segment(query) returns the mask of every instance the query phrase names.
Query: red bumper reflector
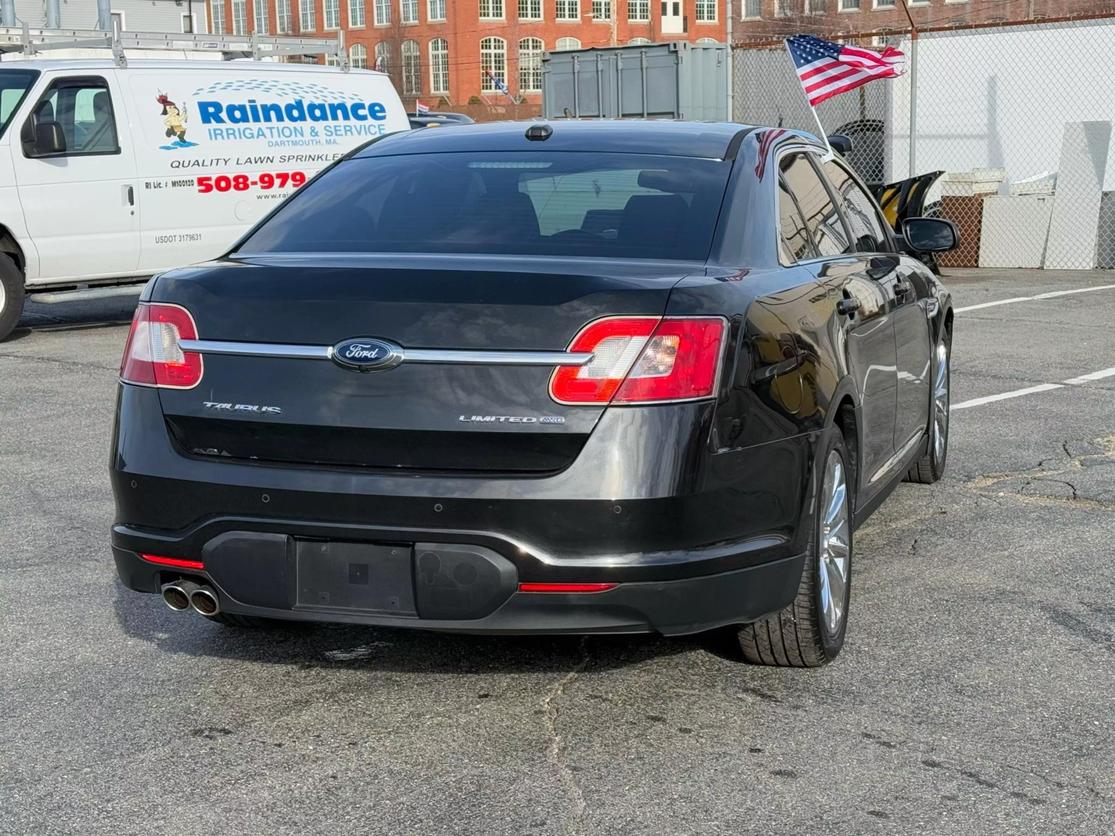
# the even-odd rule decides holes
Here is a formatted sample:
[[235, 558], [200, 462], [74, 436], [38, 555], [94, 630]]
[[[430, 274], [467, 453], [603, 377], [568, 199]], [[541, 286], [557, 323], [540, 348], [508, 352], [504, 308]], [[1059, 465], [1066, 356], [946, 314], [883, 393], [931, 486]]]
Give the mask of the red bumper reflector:
[[140, 553], [140, 557], [144, 560], [151, 563], [159, 565], [182, 569], [200, 570], [204, 570], [204, 563], [200, 561], [168, 557], [148, 554]]
[[619, 585], [615, 583], [520, 583], [518, 587], [519, 592], [540, 593], [595, 593], [609, 591]]

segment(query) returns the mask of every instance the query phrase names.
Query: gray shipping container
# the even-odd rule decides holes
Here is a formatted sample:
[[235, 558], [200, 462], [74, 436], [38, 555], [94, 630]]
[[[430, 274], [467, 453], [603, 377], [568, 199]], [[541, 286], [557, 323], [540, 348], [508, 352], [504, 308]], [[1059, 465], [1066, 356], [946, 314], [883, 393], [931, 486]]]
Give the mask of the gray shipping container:
[[586, 49], [546, 53], [543, 58], [543, 89], [542, 116], [548, 119], [567, 117], [612, 118], [664, 118], [727, 121], [727, 74], [728, 48], [722, 44], [695, 44], [679, 41], [658, 44]]

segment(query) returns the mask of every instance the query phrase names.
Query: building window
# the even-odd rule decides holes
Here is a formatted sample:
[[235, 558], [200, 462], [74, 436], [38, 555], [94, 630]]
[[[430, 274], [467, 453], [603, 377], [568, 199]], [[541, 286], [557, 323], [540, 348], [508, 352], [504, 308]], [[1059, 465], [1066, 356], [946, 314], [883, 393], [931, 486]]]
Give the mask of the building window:
[[717, 8], [718, 0], [696, 0], [695, 13], [696, 22], [717, 22]]
[[577, 50], [582, 47], [580, 39], [569, 37], [558, 38], [556, 42], [555, 51]]
[[479, 17], [482, 19], [494, 19], [498, 20], [504, 18], [504, 0], [479, 0]]
[[895, 8], [895, 0], [874, 0], [874, 8]]
[[325, 65], [331, 67], [340, 67], [341, 64], [340, 59], [337, 55], [330, 54], [325, 56]]
[[794, 13], [790, 0], [778, 0], [775, 4], [775, 13], [777, 17], [787, 17]]
[[521, 20], [542, 20], [542, 0], [518, 0], [518, 18]]
[[237, 35], [243, 35], [248, 34], [247, 13], [247, 0], [233, 0], [232, 4], [232, 34]]
[[323, 0], [323, 7], [324, 29], [338, 29], [340, 26], [340, 0]]
[[181, 13], [181, 33], [193, 33], [197, 32], [196, 21], [196, 14], [192, 15], [188, 13]]
[[742, 10], [744, 19], [759, 19], [762, 15], [762, 0], [744, 0]]
[[299, 11], [299, 28], [303, 31], [312, 31], [317, 30], [315, 0], [300, 0]]
[[446, 0], [428, 0], [428, 21], [442, 21], [446, 20]]
[[375, 70], [385, 73], [390, 73], [391, 69], [390, 44], [386, 42], [381, 42], [376, 45], [375, 50], [376, 61], [375, 66]]
[[401, 23], [406, 24], [414, 24], [418, 22], [419, 16], [419, 0], [400, 0]]
[[858, 11], [860, 8], [860, 0], [840, 0], [839, 5], [839, 11]]
[[[826, 10], [825, 7], [825, 0], [806, 0], [805, 5], [805, 13], [813, 15], [824, 14]], [[888, 0], [892, 6], [895, 0]]]
[[276, 4], [276, 28], [277, 34], [289, 34], [293, 31], [292, 26], [291, 0], [275, 0]]
[[627, 9], [628, 21], [648, 21], [650, 18], [650, 0], [628, 0]]
[[442, 38], [432, 39], [429, 45], [430, 60], [431, 88], [432, 93], [448, 94], [449, 86], [448, 41]]
[[390, 25], [392, 19], [391, 12], [391, 0], [374, 0], [374, 24], [378, 26]]
[[592, 16], [595, 20], [602, 21], [610, 21], [612, 12], [612, 0], [592, 0]]
[[556, 20], [571, 20], [580, 21], [580, 7], [579, 0], [555, 0]]
[[[348, 25], [351, 27], [365, 27], [365, 11], [364, 0], [348, 0]], [[365, 62], [366, 60], [366, 48], [365, 50]]]
[[421, 93], [421, 79], [419, 49], [418, 42], [411, 40], [405, 40], [401, 46], [402, 65], [403, 75], [403, 93], [413, 95]]
[[502, 38], [489, 37], [481, 40], [480, 48], [482, 77], [481, 82], [481, 90], [487, 92], [495, 91], [500, 89], [500, 82], [504, 82], [506, 77], [506, 43]]
[[519, 41], [518, 58], [519, 88], [520, 92], [537, 92], [541, 90], [542, 84], [542, 56], [544, 49], [544, 44], [542, 40], [537, 38], [524, 38]]
[[362, 44], [354, 44], [350, 49], [349, 54], [351, 67], [357, 69], [366, 69], [368, 64], [367, 48]]
[[648, 45], [652, 43], [650, 39], [642, 37], [637, 37], [629, 40], [627, 45]]
[[253, 7], [253, 23], [254, 31], [258, 34], [268, 34], [270, 30], [268, 7], [268, 0], [254, 0]]

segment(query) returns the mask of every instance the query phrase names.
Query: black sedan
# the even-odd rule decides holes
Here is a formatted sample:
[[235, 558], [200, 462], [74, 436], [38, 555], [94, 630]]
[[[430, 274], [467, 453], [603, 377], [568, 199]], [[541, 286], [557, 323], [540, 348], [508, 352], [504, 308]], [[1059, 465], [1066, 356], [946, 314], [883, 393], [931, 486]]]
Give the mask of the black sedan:
[[266, 624], [268, 619], [343, 622], [483, 633], [692, 633], [721, 627], [737, 631], [744, 659], [772, 665], [815, 666], [833, 659], [845, 640], [855, 530], [903, 478], [932, 483], [944, 470], [948, 438], [949, 360], [953, 318], [950, 294], [910, 252], [951, 249], [956, 233], [945, 220], [910, 219], [896, 239], [858, 177], [808, 135], [730, 124], [655, 122], [478, 125], [467, 131], [420, 131], [387, 136], [349, 154], [283, 203], [220, 259], [153, 278], [142, 297], [123, 358], [111, 465], [117, 513], [111, 541], [123, 584], [226, 624]]

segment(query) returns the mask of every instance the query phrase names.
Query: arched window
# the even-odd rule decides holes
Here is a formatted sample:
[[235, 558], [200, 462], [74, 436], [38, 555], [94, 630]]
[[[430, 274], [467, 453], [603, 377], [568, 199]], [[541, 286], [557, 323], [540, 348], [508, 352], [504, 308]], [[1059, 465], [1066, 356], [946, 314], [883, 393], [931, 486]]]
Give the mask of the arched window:
[[417, 94], [421, 92], [421, 80], [419, 46], [417, 42], [412, 40], [407, 40], [402, 43], [401, 48], [403, 79], [403, 94]]
[[375, 48], [375, 69], [381, 72], [390, 73], [392, 69], [391, 50], [388, 42], [379, 42]]
[[430, 41], [429, 48], [430, 78], [431, 84], [430, 89], [432, 93], [448, 94], [449, 90], [449, 66], [448, 43], [446, 39], [438, 38]]
[[481, 82], [481, 90], [487, 92], [501, 90], [506, 84], [506, 43], [502, 38], [488, 37], [481, 40], [480, 44], [482, 77]]
[[541, 90], [542, 84], [542, 56], [544, 49], [544, 42], [538, 38], [529, 37], [520, 40], [518, 47], [518, 58], [519, 92], [536, 92]]
[[650, 39], [642, 37], [637, 37], [629, 40], [628, 43], [630, 45], [647, 45], [652, 43]]
[[556, 51], [575, 50], [581, 48], [581, 43], [579, 39], [571, 37], [558, 38], [556, 42]]
[[368, 65], [368, 57], [366, 45], [359, 44], [353, 44], [350, 50], [350, 63], [353, 68], [358, 69], [366, 69]]
[[699, 38], [695, 43], [702, 45], [717, 45], [719, 42], [714, 38], [706, 37], [704, 38]]

